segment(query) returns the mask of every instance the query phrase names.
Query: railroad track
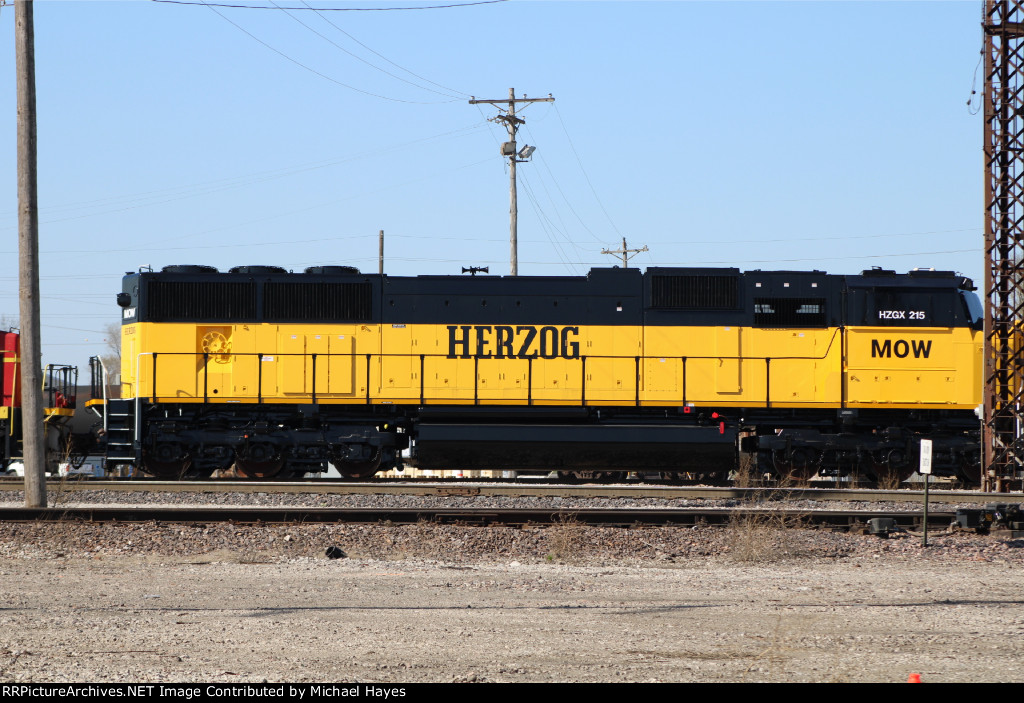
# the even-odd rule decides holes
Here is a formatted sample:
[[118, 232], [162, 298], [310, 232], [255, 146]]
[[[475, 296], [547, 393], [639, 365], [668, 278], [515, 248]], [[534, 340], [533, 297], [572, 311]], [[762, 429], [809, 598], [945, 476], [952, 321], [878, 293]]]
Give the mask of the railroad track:
[[[361, 524], [411, 524], [422, 523], [525, 527], [531, 525], [571, 524], [624, 527], [659, 525], [691, 526], [700, 524], [725, 525], [738, 518], [759, 520], [778, 525], [813, 525], [847, 530], [864, 528], [870, 518], [890, 518], [901, 528], [921, 528], [924, 514], [917, 512], [850, 510], [798, 510], [749, 507], [666, 509], [587, 509], [395, 508], [213, 507], [123, 506], [70, 506], [38, 509], [7, 507], [0, 508], [0, 521], [90, 522], [227, 523], [248, 524], [334, 523]], [[954, 511], [928, 511], [928, 527], [949, 527], [955, 516]]]
[[[283, 482], [233, 481], [226, 480], [181, 482], [145, 479], [122, 480], [68, 479], [47, 482], [47, 492], [111, 491], [124, 492], [141, 492], [329, 494], [353, 495], [362, 494], [433, 496], [515, 496], [636, 499], [645, 498], [672, 499], [682, 498], [754, 502], [786, 500], [888, 502], [919, 502], [923, 500], [923, 490], [911, 489], [886, 490], [849, 488], [806, 488], [677, 486], [652, 484], [554, 484], [432, 481], [398, 482], [331, 482], [317, 481]], [[933, 488], [929, 492], [930, 501], [936, 503], [1024, 503], [1024, 493], [991, 493]], [[23, 490], [23, 479], [6, 477], [0, 481], [0, 493]]]

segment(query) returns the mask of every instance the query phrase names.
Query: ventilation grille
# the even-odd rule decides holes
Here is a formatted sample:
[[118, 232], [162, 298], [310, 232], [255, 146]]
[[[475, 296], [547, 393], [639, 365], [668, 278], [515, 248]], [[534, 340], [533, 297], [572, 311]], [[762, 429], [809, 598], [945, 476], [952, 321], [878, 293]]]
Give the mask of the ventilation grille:
[[255, 282], [185, 282], [151, 281], [148, 286], [147, 305], [147, 319], [154, 321], [255, 321], [257, 316], [256, 287]]
[[277, 322], [310, 320], [331, 321], [366, 321], [372, 318], [372, 290], [369, 282], [349, 283], [290, 283], [266, 282], [264, 289], [264, 320]]
[[652, 276], [652, 307], [670, 309], [691, 309], [734, 310], [739, 307], [739, 279], [735, 276], [706, 276], [685, 275], [681, 276]]
[[759, 327], [826, 327], [827, 323], [824, 298], [754, 298], [754, 326]]

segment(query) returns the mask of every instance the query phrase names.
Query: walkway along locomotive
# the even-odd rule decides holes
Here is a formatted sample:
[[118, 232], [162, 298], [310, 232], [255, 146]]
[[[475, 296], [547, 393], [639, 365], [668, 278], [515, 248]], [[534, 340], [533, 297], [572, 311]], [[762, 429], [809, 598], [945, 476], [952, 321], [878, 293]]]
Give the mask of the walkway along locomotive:
[[859, 474], [879, 480], [911, 474], [920, 437], [933, 438], [936, 473], [977, 480], [982, 334], [981, 307], [970, 280], [950, 272], [873, 270], [850, 276], [808, 272], [689, 268], [595, 269], [580, 277], [418, 276], [363, 275], [353, 268], [324, 266], [293, 274], [277, 267], [241, 266], [224, 273], [207, 266], [170, 266], [126, 275], [116, 301], [122, 309], [122, 398], [91, 402], [106, 413], [107, 463], [132, 463], [159, 477], [202, 476], [229, 469], [250, 478], [286, 477], [324, 471], [331, 462], [346, 477], [361, 478], [402, 464], [437, 470], [488, 469], [578, 472], [646, 471], [721, 475], [740, 460], [762, 473], [803, 476]]

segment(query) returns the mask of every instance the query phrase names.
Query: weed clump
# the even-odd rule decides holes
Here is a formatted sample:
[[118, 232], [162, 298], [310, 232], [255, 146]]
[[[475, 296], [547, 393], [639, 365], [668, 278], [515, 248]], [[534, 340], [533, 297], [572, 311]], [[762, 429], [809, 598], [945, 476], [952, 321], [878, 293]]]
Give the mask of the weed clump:
[[551, 526], [547, 527], [545, 533], [547, 548], [546, 560], [550, 562], [559, 562], [566, 563], [576, 560], [579, 556], [584, 544], [584, 527], [573, 514], [560, 514]]
[[730, 518], [726, 526], [726, 544], [728, 557], [736, 561], [748, 563], [771, 563], [803, 555], [806, 550], [796, 537], [799, 518], [758, 506], [755, 500], [738, 508]]

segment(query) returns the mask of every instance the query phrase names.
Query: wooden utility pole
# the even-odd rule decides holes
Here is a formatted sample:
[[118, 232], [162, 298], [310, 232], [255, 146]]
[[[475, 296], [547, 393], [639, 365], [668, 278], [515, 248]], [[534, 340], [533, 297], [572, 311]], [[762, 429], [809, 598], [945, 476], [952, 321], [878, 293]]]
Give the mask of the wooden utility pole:
[[45, 464], [41, 356], [38, 238], [36, 107], [34, 75], [34, 38], [33, 5], [31, 0], [15, 0], [16, 45], [18, 206], [19, 220], [19, 285], [20, 291], [22, 406], [21, 411], [25, 496], [26, 508], [46, 507]]
[[617, 250], [602, 250], [601, 254], [621, 255], [623, 268], [628, 268], [628, 260], [637, 254], [648, 251], [648, 247], [645, 245], [640, 249], [628, 249], [627, 246], [626, 239], [622, 238], [622, 248]]
[[516, 103], [552, 102], [556, 100], [550, 95], [545, 98], [515, 98], [514, 89], [510, 87], [508, 99], [480, 100], [473, 97], [468, 104], [477, 104], [486, 103], [496, 105], [507, 105], [507, 108], [499, 107], [504, 114], [489, 119], [492, 121], [504, 123], [509, 133], [509, 141], [502, 144], [501, 153], [509, 158], [510, 172], [510, 267], [512, 276], [518, 276], [517, 233], [517, 196], [516, 163], [527, 161], [535, 148], [524, 145], [523, 149], [517, 151], [516, 136], [519, 124], [524, 124], [525, 120], [516, 116]]

